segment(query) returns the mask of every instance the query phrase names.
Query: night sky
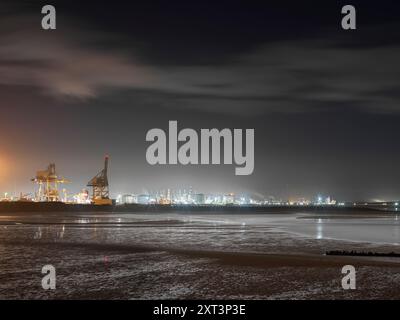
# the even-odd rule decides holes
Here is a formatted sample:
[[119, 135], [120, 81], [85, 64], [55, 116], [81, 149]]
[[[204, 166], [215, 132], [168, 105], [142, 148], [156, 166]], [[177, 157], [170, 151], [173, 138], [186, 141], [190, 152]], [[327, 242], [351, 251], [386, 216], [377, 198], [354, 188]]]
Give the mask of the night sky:
[[[51, 162], [55, 162], [59, 173], [72, 181], [68, 189], [76, 193], [102, 168], [104, 154], [110, 154], [110, 186], [112, 195], [168, 188], [193, 188], [200, 192], [245, 192], [256, 197], [314, 197], [318, 192], [339, 200], [384, 199], [400, 199], [400, 6], [397, 1], [217, 1], [122, 1], [109, 1], [1, 1], [0, 9], [0, 192], [33, 192], [32, 177]], [[255, 128], [255, 170], [251, 176], [235, 176], [233, 165], [150, 166], [146, 161], [146, 132], [153, 128], [168, 129], [168, 120], [177, 120], [179, 128]], [[57, 30], [41, 30], [41, 7], [52, 3], [57, 9]], [[357, 30], [342, 30], [341, 25], [341, 7], [350, 3], [357, 8]]]

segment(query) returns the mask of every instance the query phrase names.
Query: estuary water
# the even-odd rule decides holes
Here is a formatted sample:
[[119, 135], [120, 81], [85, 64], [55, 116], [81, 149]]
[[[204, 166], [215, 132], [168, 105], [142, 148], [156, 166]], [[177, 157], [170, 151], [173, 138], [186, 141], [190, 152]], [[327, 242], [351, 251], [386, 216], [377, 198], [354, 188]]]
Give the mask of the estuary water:
[[[353, 261], [361, 266], [357, 273], [363, 280], [360, 285], [362, 290], [350, 292], [342, 290], [340, 285], [341, 275], [341, 266], [349, 262], [341, 257], [327, 257], [323, 254], [328, 250], [369, 250], [382, 252], [399, 251], [400, 235], [399, 215], [389, 213], [369, 213], [364, 214], [308, 213], [274, 214], [192, 214], [174, 213], [156, 214], [134, 213], [86, 213], [0, 214], [0, 298], [7, 299], [149, 299], [226, 298], [263, 299], [400, 298], [400, 259], [361, 259]], [[52, 264], [57, 270], [57, 290], [44, 290], [41, 286], [42, 266]]]

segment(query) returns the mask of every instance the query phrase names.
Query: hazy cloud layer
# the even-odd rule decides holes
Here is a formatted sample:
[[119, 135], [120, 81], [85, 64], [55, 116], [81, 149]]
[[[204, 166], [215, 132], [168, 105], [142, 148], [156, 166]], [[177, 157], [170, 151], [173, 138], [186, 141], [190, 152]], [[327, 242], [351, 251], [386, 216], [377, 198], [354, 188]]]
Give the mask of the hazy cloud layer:
[[179, 66], [154, 66], [140, 62], [140, 53], [129, 51], [123, 47], [107, 48], [107, 42], [113, 35], [99, 33], [83, 34], [77, 29], [44, 31], [37, 28], [37, 21], [27, 16], [6, 20], [0, 39], [0, 84], [38, 87], [41, 92], [59, 97], [93, 98], [100, 97], [103, 91], [113, 89], [136, 89], [170, 93], [169, 100], [165, 104], [190, 108], [199, 108], [219, 112], [289, 112], [320, 111], [331, 106], [360, 109], [375, 112], [399, 112], [400, 108], [398, 91], [399, 85], [400, 66], [397, 62], [400, 52], [400, 47], [394, 45], [368, 48], [352, 48], [342, 47], [334, 41], [289, 41], [266, 44], [251, 52], [234, 57], [229, 64], [218, 66], [191, 65]]

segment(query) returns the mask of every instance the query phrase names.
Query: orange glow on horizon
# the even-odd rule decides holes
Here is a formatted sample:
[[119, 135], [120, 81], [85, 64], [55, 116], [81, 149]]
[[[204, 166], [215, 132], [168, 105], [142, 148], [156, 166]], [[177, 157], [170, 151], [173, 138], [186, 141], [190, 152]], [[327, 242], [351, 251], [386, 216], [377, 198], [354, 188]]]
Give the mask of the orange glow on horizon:
[[2, 180], [10, 176], [10, 173], [12, 169], [12, 164], [13, 162], [5, 156], [0, 154], [0, 179]]

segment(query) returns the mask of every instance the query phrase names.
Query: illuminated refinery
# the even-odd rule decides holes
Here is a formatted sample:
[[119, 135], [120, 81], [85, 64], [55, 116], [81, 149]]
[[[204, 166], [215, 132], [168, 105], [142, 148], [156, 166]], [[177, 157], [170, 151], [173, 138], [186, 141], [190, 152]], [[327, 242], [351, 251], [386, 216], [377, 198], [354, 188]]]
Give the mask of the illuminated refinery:
[[265, 198], [255, 198], [251, 197], [247, 194], [236, 194], [231, 192], [223, 193], [207, 193], [195, 192], [192, 187], [177, 189], [168, 188], [163, 190], [143, 192], [138, 194], [130, 193], [120, 194], [114, 199], [110, 198], [108, 171], [109, 156], [105, 156], [104, 161], [104, 165], [97, 175], [90, 179], [87, 185], [91, 190], [84, 188], [78, 193], [74, 194], [69, 194], [65, 185], [72, 182], [62, 176], [57, 172], [55, 163], [50, 163], [46, 169], [37, 171], [35, 177], [31, 180], [35, 185], [33, 194], [26, 194], [20, 193], [19, 196], [12, 196], [7, 192], [0, 198], [0, 202], [15, 202], [48, 203], [50, 202], [68, 204], [113, 206], [117, 205], [119, 206], [142, 205], [148, 206], [152, 205], [169, 206], [221, 206], [274, 207], [324, 207], [328, 206], [343, 207], [350, 207], [359, 206], [399, 210], [399, 201], [351, 202], [338, 201], [329, 196], [324, 196], [319, 194], [313, 199], [309, 199], [302, 197], [292, 197], [285, 200], [276, 198], [272, 196]]

